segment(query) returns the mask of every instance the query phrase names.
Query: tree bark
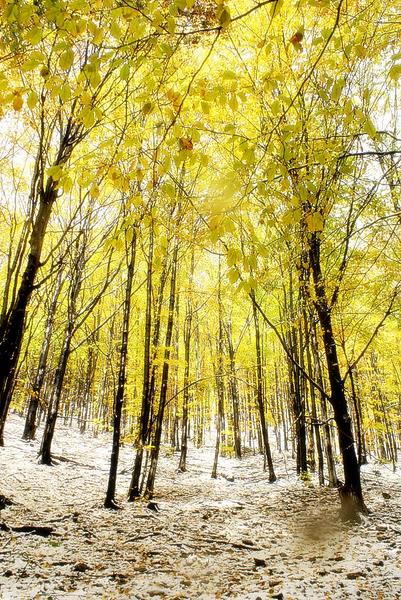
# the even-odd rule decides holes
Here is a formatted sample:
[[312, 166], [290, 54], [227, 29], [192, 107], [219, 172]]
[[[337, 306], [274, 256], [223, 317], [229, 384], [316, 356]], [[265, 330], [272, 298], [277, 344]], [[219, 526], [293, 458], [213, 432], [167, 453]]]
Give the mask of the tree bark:
[[358, 461], [360, 465], [367, 464], [366, 449], [364, 440], [363, 423], [361, 405], [359, 397], [358, 397], [355, 379], [356, 369], [350, 368], [349, 373], [351, 388], [352, 397], [354, 406], [355, 419], [356, 423], [357, 439]]
[[309, 254], [313, 277], [314, 290], [316, 298], [315, 305], [321, 328], [331, 392], [330, 401], [334, 411], [334, 416], [337, 427], [339, 444], [343, 462], [344, 476], [344, 484], [339, 488], [342, 505], [343, 513], [346, 518], [356, 518], [359, 512], [366, 512], [366, 507], [364, 503], [360, 475], [360, 468], [355, 450], [351, 419], [345, 394], [344, 386], [340, 371], [337, 349], [332, 323], [331, 310], [327, 299], [324, 280], [321, 272], [320, 257], [320, 241], [319, 234], [311, 233]]
[[242, 455], [241, 446], [240, 414], [239, 404], [240, 402], [237, 379], [236, 378], [235, 353], [232, 337], [232, 326], [230, 322], [225, 326], [230, 372], [229, 383], [228, 387], [231, 398], [231, 402], [233, 417], [233, 436], [235, 456], [240, 459]]
[[169, 367], [170, 351], [173, 330], [174, 316], [174, 310], [176, 299], [176, 284], [178, 261], [178, 242], [176, 239], [173, 253], [171, 271], [171, 276], [169, 306], [165, 343], [164, 359], [161, 382], [159, 404], [155, 426], [155, 430], [152, 442], [152, 446], [150, 454], [150, 464], [144, 496], [149, 499], [153, 497], [157, 466], [159, 456], [164, 412], [166, 404], [169, 375]]
[[190, 355], [192, 331], [193, 310], [192, 303], [192, 283], [194, 271], [194, 247], [192, 251], [190, 272], [189, 281], [189, 293], [186, 308], [186, 313], [184, 325], [184, 360], [185, 364], [184, 368], [183, 389], [183, 410], [182, 421], [181, 444], [181, 451], [178, 469], [181, 472], [185, 472], [187, 468], [188, 434], [189, 422], [188, 418], [190, 394], [189, 386], [190, 376]]
[[[318, 461], [318, 470], [319, 484], [323, 486], [324, 484], [324, 461], [322, 444], [320, 432], [320, 428], [317, 411], [315, 386], [310, 383], [309, 389], [310, 389], [311, 406], [312, 426], [313, 430], [310, 437], [314, 434], [315, 438]], [[312, 360], [311, 351], [310, 335], [307, 333], [306, 346], [306, 352], [308, 371], [312, 381], [315, 377]], [[308, 322], [306, 312], [304, 310], [304, 323], [305, 331], [307, 332], [307, 328]]]
[[77, 236], [76, 245], [76, 252], [74, 262], [75, 269], [73, 274], [69, 292], [67, 323], [65, 331], [63, 344], [57, 366], [48, 405], [47, 414], [39, 455], [41, 464], [52, 465], [51, 449], [56, 423], [58, 416], [64, 380], [68, 362], [70, 356], [72, 339], [74, 334], [76, 317], [77, 317], [77, 300], [81, 289], [83, 272], [85, 261], [85, 254], [87, 246], [87, 236], [85, 231], [81, 230]]
[[[325, 396], [321, 393], [320, 398], [321, 411], [323, 422], [324, 442], [328, 474], [328, 483], [329, 487], [338, 487], [338, 480], [336, 472], [336, 467], [333, 448], [331, 427], [329, 421], [327, 407], [327, 402]], [[319, 353], [315, 320], [311, 318], [310, 339], [314, 365], [314, 376], [321, 389], [324, 389], [322, 367]]]
[[256, 366], [256, 401], [259, 413], [260, 425], [263, 443], [264, 456], [269, 470], [269, 480], [272, 484], [277, 478], [275, 474], [270, 445], [268, 431], [268, 425], [266, 421], [264, 396], [263, 391], [263, 377], [261, 351], [259, 317], [256, 305], [254, 301], [255, 297], [254, 289], [251, 293], [255, 334]]
[[136, 254], [136, 246], [137, 234], [135, 227], [129, 247], [129, 254], [123, 313], [123, 317], [119, 365], [118, 382], [114, 400], [113, 423], [113, 430], [112, 447], [108, 483], [104, 505], [105, 508], [114, 509], [119, 508], [115, 501], [115, 494], [117, 478], [117, 471], [119, 455], [121, 428], [121, 422], [126, 380], [129, 332], [129, 327], [131, 307], [131, 299], [135, 268]]
[[45, 333], [40, 353], [38, 368], [29, 401], [28, 408], [22, 439], [27, 441], [35, 439], [36, 429], [36, 416], [45, 377], [50, 346], [58, 300], [63, 284], [62, 276], [64, 272], [60, 269], [58, 275], [57, 280], [49, 310], [45, 329]]
[[140, 428], [137, 443], [137, 448], [134, 465], [128, 495], [128, 500], [131, 501], [140, 496], [140, 479], [142, 466], [144, 446], [146, 445], [148, 436], [150, 411], [152, 398], [151, 397], [151, 360], [150, 356], [151, 344], [152, 310], [153, 270], [153, 258], [154, 236], [153, 227], [151, 226], [149, 241], [149, 245], [147, 271], [147, 286], [146, 299], [145, 322], [144, 348], [143, 369], [143, 379], [141, 413], [139, 426]]
[[[221, 294], [221, 259], [219, 256], [218, 287], [218, 308], [219, 328], [217, 346], [217, 364], [215, 367], [215, 372], [217, 396], [216, 438], [214, 459], [213, 463], [211, 477], [215, 480], [217, 477], [218, 459], [219, 459], [221, 440], [222, 430], [224, 426], [224, 394], [223, 371], [223, 357], [224, 349], [222, 303]], [[213, 352], [213, 346], [211, 342], [210, 347]]]

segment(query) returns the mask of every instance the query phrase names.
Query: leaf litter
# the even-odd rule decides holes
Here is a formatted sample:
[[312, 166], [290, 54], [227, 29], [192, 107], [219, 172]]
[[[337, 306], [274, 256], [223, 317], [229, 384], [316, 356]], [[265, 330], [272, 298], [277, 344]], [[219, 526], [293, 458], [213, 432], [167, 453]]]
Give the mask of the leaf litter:
[[[124, 510], [110, 511], [102, 508], [107, 481], [111, 434], [80, 434], [76, 429], [59, 426], [53, 450], [60, 459], [55, 467], [39, 465], [36, 458], [40, 441], [22, 442], [23, 419], [12, 414], [6, 426], [6, 446], [0, 449], [2, 480], [0, 492], [14, 502], [1, 510], [0, 522], [5, 525], [0, 532], [0, 596], [2, 600], [122, 599], [211, 600], [218, 599], [263, 600], [269, 598], [292, 600], [342, 600], [346, 598], [393, 600], [401, 598], [401, 484], [400, 469], [394, 474], [388, 465], [370, 464], [362, 468], [366, 502], [372, 513], [359, 524], [348, 525], [340, 520], [337, 491], [300, 481], [295, 475], [292, 457], [274, 453], [278, 481], [271, 485], [262, 469], [260, 456], [247, 455], [240, 461], [224, 457], [219, 459], [219, 477], [214, 481], [210, 476], [214, 450], [213, 444], [199, 450], [191, 447], [188, 458], [188, 471], [177, 473], [178, 455], [172, 456], [169, 448], [162, 455], [158, 470], [155, 501], [159, 511], [149, 510], [145, 502], [125, 502], [135, 450], [130, 446], [121, 447], [117, 498]], [[46, 538], [31, 531], [17, 531], [22, 527], [52, 529]]]

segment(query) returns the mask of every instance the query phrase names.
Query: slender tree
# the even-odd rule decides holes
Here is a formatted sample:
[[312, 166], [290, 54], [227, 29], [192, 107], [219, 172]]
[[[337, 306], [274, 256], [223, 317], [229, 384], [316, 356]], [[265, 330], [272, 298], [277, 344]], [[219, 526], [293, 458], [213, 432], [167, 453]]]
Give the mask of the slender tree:
[[115, 495], [119, 454], [121, 430], [121, 421], [125, 390], [127, 365], [129, 333], [131, 306], [131, 300], [135, 269], [137, 237], [137, 227], [135, 226], [128, 230], [126, 238], [126, 247], [127, 275], [126, 282], [122, 324], [121, 343], [119, 356], [118, 377], [117, 386], [115, 392], [113, 411], [113, 434], [109, 476], [108, 483], [104, 504], [104, 508], [115, 509], [119, 507], [115, 500]]
[[57, 277], [52, 299], [48, 310], [48, 314], [43, 341], [40, 353], [39, 362], [34, 382], [30, 396], [23, 434], [22, 438], [27, 441], [35, 438], [37, 413], [38, 407], [41, 400], [42, 390], [45, 378], [49, 352], [57, 306], [64, 281], [63, 280], [63, 269], [60, 267]]

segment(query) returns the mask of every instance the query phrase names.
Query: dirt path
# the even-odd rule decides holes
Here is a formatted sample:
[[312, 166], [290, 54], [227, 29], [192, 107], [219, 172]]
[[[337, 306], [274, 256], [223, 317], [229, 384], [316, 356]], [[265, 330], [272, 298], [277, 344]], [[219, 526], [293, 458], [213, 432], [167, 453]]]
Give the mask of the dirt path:
[[25, 533], [0, 531], [0, 597], [6, 600], [83, 598], [178, 599], [264, 599], [270, 597], [299, 600], [359, 598], [377, 600], [401, 599], [401, 476], [386, 466], [369, 465], [363, 469], [367, 503], [374, 513], [360, 525], [347, 526], [339, 522], [337, 492], [300, 482], [288, 472], [283, 459], [276, 456], [278, 481], [271, 486], [261, 471], [261, 458], [251, 456], [239, 461], [224, 459], [220, 461], [221, 478], [210, 480], [213, 449], [191, 450], [186, 474], [176, 474], [177, 457], [161, 459], [156, 497], [161, 512], [153, 513], [140, 503], [124, 503], [133, 453], [131, 448], [122, 448], [118, 491], [125, 510], [112, 513], [101, 508], [108, 475], [109, 437], [96, 438], [61, 428], [56, 433], [55, 452], [70, 460], [50, 468], [36, 464], [37, 442], [28, 445], [20, 440], [23, 422], [13, 415], [6, 430], [6, 448], [0, 448], [1, 492], [13, 499], [15, 504], [1, 512], [1, 522], [10, 526], [27, 525], [51, 525], [55, 533], [47, 538]]

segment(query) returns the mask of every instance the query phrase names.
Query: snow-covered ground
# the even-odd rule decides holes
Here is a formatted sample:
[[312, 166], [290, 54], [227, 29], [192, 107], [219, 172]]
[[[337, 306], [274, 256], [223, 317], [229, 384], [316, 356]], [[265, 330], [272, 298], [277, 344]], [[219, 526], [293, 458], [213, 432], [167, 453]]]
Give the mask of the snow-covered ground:
[[154, 513], [141, 503], [127, 504], [125, 500], [133, 457], [133, 448], [122, 447], [118, 483], [118, 497], [124, 509], [115, 513], [102, 508], [108, 473], [110, 435], [95, 437], [58, 426], [55, 438], [54, 453], [68, 459], [53, 467], [37, 465], [38, 442], [28, 443], [20, 441], [24, 421], [12, 414], [6, 428], [6, 447], [0, 449], [1, 480], [0, 491], [14, 501], [14, 505], [1, 511], [0, 522], [9, 525], [51, 525], [55, 533], [46, 538], [31, 534], [0, 531], [0, 597], [5, 600], [46, 599], [177, 599], [259, 599], [274, 598], [316, 600], [357, 598], [372, 600], [393, 600], [401, 597], [401, 477], [387, 466], [369, 465], [363, 468], [366, 502], [373, 513], [359, 525], [346, 525], [339, 520], [337, 492], [299, 481], [292, 473], [292, 462], [275, 455], [279, 480], [271, 485], [261, 469], [261, 458], [250, 456], [242, 460], [220, 459], [218, 480], [210, 479], [214, 448], [190, 451], [187, 474], [176, 473], [178, 457], [162, 457], [159, 467], [156, 498], [161, 512]]

